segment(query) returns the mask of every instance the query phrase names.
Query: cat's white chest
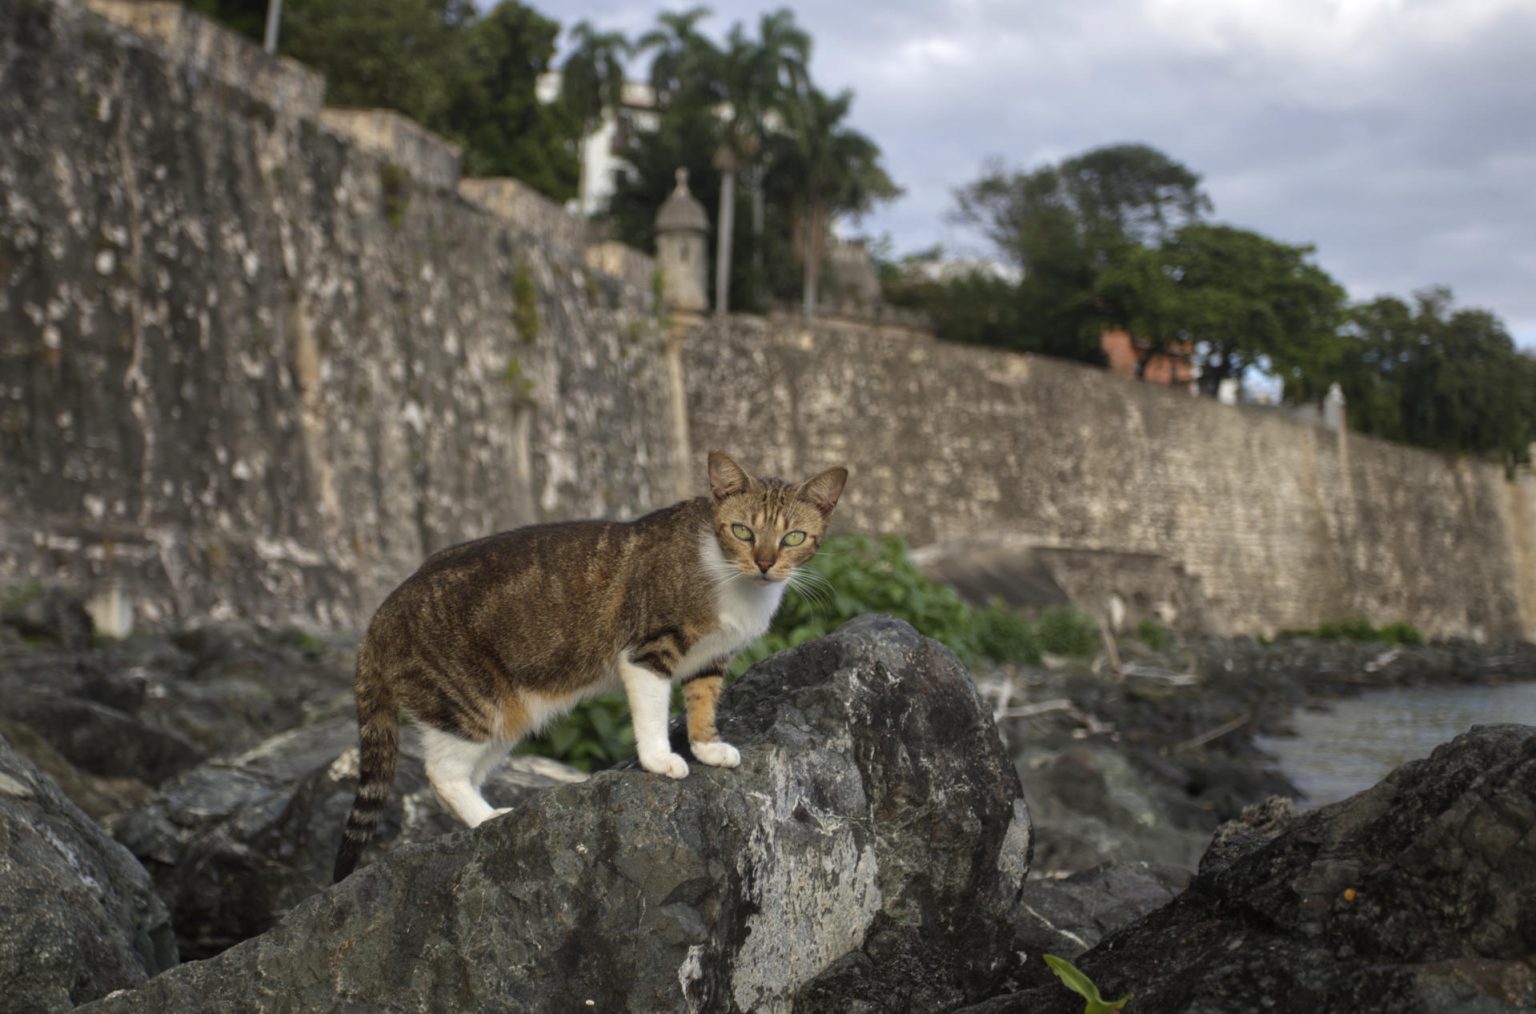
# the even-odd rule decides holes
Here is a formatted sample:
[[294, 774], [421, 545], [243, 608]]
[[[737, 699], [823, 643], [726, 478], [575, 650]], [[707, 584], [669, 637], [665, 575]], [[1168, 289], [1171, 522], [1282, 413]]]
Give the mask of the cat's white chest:
[[[741, 574], [718, 586], [715, 593], [720, 625], [692, 646], [674, 671], [674, 678], [685, 677], [716, 661], [732, 656], [766, 633], [787, 587], [787, 583], [758, 581]], [[729, 567], [710, 537], [701, 548], [707, 559], [711, 553], [722, 567]]]

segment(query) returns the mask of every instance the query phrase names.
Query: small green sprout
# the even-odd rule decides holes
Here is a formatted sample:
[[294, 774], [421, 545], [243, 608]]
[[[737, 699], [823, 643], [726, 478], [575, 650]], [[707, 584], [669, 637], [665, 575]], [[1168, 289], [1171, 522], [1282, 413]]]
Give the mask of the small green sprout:
[[1069, 961], [1054, 955], [1043, 955], [1045, 961], [1066, 987], [1083, 997], [1086, 1002], [1084, 1014], [1119, 1014], [1132, 997], [1133, 993], [1115, 1001], [1106, 1001], [1102, 999], [1098, 988], [1088, 977]]

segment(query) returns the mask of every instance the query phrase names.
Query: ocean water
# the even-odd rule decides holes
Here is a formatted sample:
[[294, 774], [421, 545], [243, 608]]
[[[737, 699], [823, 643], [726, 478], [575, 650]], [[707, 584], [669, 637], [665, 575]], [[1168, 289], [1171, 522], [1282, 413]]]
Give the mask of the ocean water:
[[1296, 737], [1259, 737], [1258, 744], [1277, 758], [1279, 767], [1306, 796], [1299, 801], [1305, 808], [1325, 805], [1367, 789], [1404, 762], [1427, 757], [1435, 748], [1476, 725], [1507, 723], [1536, 725], [1536, 683], [1526, 682], [1493, 687], [1464, 686], [1397, 689], [1367, 692], [1356, 698], [1330, 702], [1325, 710], [1300, 709], [1291, 717]]

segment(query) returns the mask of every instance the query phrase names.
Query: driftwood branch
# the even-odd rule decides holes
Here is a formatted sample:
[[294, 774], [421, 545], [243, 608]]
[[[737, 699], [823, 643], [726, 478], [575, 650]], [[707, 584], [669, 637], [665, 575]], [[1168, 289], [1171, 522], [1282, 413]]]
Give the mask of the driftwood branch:
[[1251, 714], [1246, 711], [1237, 716], [1209, 730], [1179, 744], [1175, 748], [1175, 752], [1181, 752], [1201, 747], [1246, 725], [1252, 718]]

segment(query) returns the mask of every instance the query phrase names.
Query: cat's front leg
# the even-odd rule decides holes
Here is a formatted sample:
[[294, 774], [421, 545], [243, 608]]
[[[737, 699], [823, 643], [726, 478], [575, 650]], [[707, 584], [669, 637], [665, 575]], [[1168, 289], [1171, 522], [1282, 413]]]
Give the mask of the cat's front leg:
[[668, 729], [668, 722], [671, 697], [671, 683], [668, 677], [624, 659], [620, 664], [620, 674], [629, 703], [639, 762], [645, 770], [677, 779], [685, 778], [690, 768], [685, 759], [671, 750]]
[[687, 714], [690, 747], [696, 759], [707, 765], [732, 768], [740, 765], [740, 755], [736, 748], [720, 740], [715, 723], [718, 701], [723, 685], [723, 674], [720, 668], [713, 668], [691, 676], [684, 681], [683, 688]]

